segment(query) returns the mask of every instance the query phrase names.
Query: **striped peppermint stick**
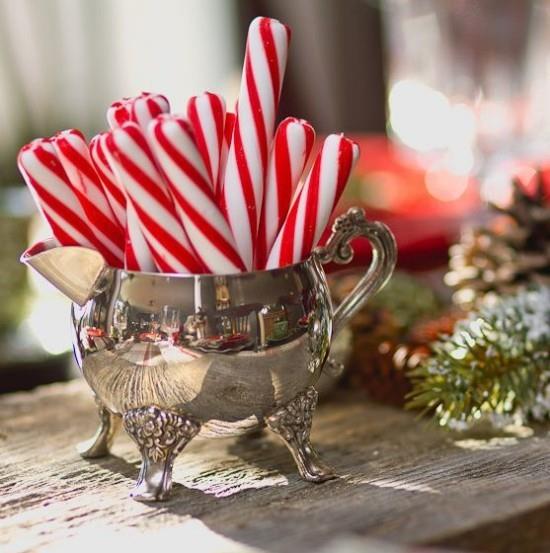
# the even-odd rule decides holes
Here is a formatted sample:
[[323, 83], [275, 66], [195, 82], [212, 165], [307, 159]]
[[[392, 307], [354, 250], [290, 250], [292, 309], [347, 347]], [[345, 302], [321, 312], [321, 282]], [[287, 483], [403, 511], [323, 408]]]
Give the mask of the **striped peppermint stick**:
[[224, 274], [244, 271], [245, 267], [238, 253], [226, 219], [216, 203], [213, 191], [209, 181], [209, 176], [194, 140], [193, 130], [189, 122], [182, 117], [165, 115], [154, 119], [149, 126], [149, 138], [160, 167], [164, 174], [181, 221], [198, 257], [207, 269], [214, 274]]
[[53, 234], [62, 246], [82, 246], [95, 249], [96, 239], [92, 232], [83, 209], [78, 200], [58, 159], [53, 145], [49, 139], [37, 139], [23, 147], [20, 151], [18, 157], [18, 166], [22, 175], [28, 186], [38, 208], [50, 226]]
[[162, 178], [159, 173], [145, 137], [136, 123], [130, 122], [112, 130], [107, 137], [106, 146], [109, 153], [110, 162], [117, 177], [124, 187], [128, 198], [136, 212], [140, 228], [151, 251], [156, 265], [159, 271], [169, 273], [203, 273], [203, 267], [196, 258], [178, 218], [172, 199]]
[[242, 258], [248, 269], [252, 268], [255, 245], [263, 197], [264, 182], [285, 66], [286, 62], [290, 33], [287, 27], [276, 20], [262, 17], [253, 20], [249, 28], [240, 93], [237, 109], [235, 126], [228, 156], [223, 189], [224, 201], [229, 222]]
[[70, 129], [58, 133], [52, 139], [58, 158], [89, 221], [98, 243], [98, 249], [105, 258], [108, 264], [115, 267], [123, 267], [124, 230], [118, 223], [112, 211], [90, 157], [89, 148], [83, 135], [79, 130]]
[[170, 110], [169, 102], [165, 96], [158, 94], [143, 92], [139, 96], [123, 99], [112, 103], [107, 112], [107, 119], [111, 128], [115, 128], [121, 126], [127, 122], [136, 122], [142, 131], [146, 132], [147, 126], [151, 119], [162, 113], [168, 113]]
[[286, 219], [277, 237], [269, 256], [266, 267], [270, 269], [296, 263], [308, 257], [318, 242], [329, 221], [332, 212], [337, 203], [346, 184], [352, 169], [359, 156], [359, 149], [356, 143], [342, 135], [333, 134], [327, 137], [310, 171], [306, 181], [293, 202]]
[[258, 235], [256, 254], [256, 268], [263, 268], [278, 233], [281, 228], [289, 210], [293, 193], [300, 179], [312, 149], [315, 138], [315, 132], [312, 126], [306, 121], [290, 117], [280, 123], [276, 132], [269, 161], [263, 206]]
[[110, 164], [106, 141], [108, 133], [102, 133], [93, 137], [90, 143], [90, 151], [92, 159], [103, 184], [106, 195], [111, 205], [113, 212], [125, 230], [124, 259], [124, 267], [128, 270], [137, 271], [156, 272], [156, 267], [150, 249], [141, 231], [135, 210], [131, 203], [127, 203], [125, 191], [122, 184], [117, 177]]
[[120, 100], [116, 101], [111, 104], [107, 110], [107, 121], [110, 127], [114, 128], [118, 127], [131, 120], [131, 114], [130, 103], [132, 100], [132, 98], [126, 97]]
[[92, 138], [89, 146], [91, 158], [102, 183], [105, 194], [115, 217], [120, 226], [124, 229], [126, 228], [126, 198], [122, 187], [116, 178], [110, 166], [105, 148], [105, 144], [107, 133], [101, 133]]
[[218, 184], [220, 161], [224, 139], [225, 113], [225, 100], [220, 96], [206, 91], [204, 94], [190, 98], [187, 107], [187, 116], [193, 129], [196, 145], [208, 174], [211, 185], [216, 191]]

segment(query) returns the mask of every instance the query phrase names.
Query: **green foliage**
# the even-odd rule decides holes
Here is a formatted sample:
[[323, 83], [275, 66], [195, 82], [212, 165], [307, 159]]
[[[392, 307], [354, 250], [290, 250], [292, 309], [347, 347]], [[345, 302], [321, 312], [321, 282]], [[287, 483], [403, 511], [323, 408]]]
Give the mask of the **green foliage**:
[[394, 318], [401, 332], [407, 332], [412, 325], [422, 319], [436, 315], [440, 312], [442, 307], [440, 302], [432, 288], [414, 276], [399, 271], [394, 273], [387, 285], [368, 302], [368, 310], [382, 308], [387, 310]]
[[484, 415], [533, 415], [537, 418], [547, 417], [550, 412], [550, 288], [542, 287], [502, 299], [495, 306], [483, 308], [455, 326], [453, 335], [433, 345], [433, 354], [416, 369], [409, 373], [413, 381], [413, 391], [409, 394], [407, 407], [433, 413], [441, 425], [458, 428], [466, 426]]

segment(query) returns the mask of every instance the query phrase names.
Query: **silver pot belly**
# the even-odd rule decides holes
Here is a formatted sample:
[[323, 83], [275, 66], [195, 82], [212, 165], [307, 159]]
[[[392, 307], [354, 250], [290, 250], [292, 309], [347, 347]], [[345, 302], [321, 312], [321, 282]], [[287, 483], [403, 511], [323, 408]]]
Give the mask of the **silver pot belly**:
[[263, 426], [265, 418], [317, 381], [329, 350], [332, 310], [326, 279], [317, 261], [312, 260], [286, 269], [220, 277], [210, 275], [186, 278], [126, 273], [122, 271], [113, 271], [106, 282], [104, 291], [81, 308], [73, 306], [74, 343], [76, 356], [86, 380], [104, 406], [114, 414], [121, 414], [147, 405], [182, 412], [201, 422], [201, 435], [209, 437], [237, 435]]

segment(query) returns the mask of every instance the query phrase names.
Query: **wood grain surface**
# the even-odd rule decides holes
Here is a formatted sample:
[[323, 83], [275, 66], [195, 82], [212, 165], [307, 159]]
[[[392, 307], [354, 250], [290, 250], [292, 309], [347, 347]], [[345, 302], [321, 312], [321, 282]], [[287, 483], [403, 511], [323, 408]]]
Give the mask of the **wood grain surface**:
[[82, 381], [73, 381], [0, 397], [0, 552], [154, 551], [229, 552], [269, 551], [277, 553], [311, 551], [385, 551], [377, 540], [409, 546], [430, 545], [474, 551], [528, 553], [550, 551], [550, 438], [543, 427], [532, 433], [523, 427], [495, 436], [449, 434], [403, 411], [368, 403], [363, 397], [343, 395], [321, 405], [315, 417], [313, 439], [325, 460], [337, 468], [341, 478], [319, 485], [304, 483], [298, 477], [288, 451], [273, 437], [193, 441], [175, 463], [173, 499], [165, 503], [141, 504], [126, 498], [138, 472], [139, 457], [133, 443], [121, 432], [110, 457], [93, 461], [80, 459], [74, 445], [90, 436], [96, 428], [95, 410], [90, 391]]

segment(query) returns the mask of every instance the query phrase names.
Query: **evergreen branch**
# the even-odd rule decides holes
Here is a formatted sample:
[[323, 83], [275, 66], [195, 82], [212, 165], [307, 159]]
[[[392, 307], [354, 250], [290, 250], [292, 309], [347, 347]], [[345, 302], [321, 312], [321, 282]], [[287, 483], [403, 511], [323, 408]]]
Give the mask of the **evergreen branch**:
[[485, 307], [465, 320], [457, 323], [451, 336], [432, 345], [432, 355], [409, 374], [413, 383], [413, 390], [408, 396], [407, 408], [432, 411], [441, 425], [463, 426], [486, 414], [509, 415], [534, 413], [537, 418], [550, 415], [550, 287], [541, 287], [503, 299], [493, 307]]

